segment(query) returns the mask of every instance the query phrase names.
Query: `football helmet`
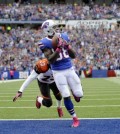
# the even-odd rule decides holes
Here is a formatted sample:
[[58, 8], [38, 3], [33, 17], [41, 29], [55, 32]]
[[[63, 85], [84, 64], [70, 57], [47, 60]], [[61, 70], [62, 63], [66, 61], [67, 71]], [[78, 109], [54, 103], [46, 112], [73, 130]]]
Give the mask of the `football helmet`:
[[42, 30], [43, 28], [44, 33], [48, 35], [48, 36], [52, 36], [56, 33], [55, 32], [53, 27], [56, 25], [54, 21], [52, 20], [47, 20], [45, 21], [44, 21], [41, 27]]

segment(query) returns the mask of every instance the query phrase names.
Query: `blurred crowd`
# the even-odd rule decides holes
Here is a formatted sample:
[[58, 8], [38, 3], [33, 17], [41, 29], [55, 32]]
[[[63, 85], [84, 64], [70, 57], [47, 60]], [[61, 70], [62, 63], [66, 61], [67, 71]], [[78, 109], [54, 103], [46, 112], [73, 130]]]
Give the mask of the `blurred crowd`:
[[78, 29], [69, 30], [68, 32], [70, 33], [71, 41], [73, 43], [71, 43], [75, 50], [77, 54], [77, 57], [75, 61], [76, 68], [79, 70], [97, 69], [110, 70], [120, 70], [120, 27], [116, 25], [114, 30], [108, 29], [108, 30], [101, 27], [98, 29], [91, 29], [85, 30], [84, 28], [80, 30]]
[[29, 28], [30, 27], [24, 28], [18, 27], [14, 29], [11, 29], [8, 33], [7, 31], [3, 33], [1, 31], [0, 36], [0, 66], [2, 69], [2, 66], [6, 67], [6, 69], [12, 69], [22, 70], [28, 70], [32, 69], [34, 64], [35, 64], [35, 61], [37, 61], [41, 55], [41, 52], [40, 52], [38, 47], [36, 43], [38, 42], [38, 38], [39, 39], [42, 37], [41, 34], [39, 34], [37, 30]]
[[[115, 25], [114, 29], [108, 29], [108, 30], [101, 27], [98, 29], [84, 29], [84, 27], [80, 29], [78, 28], [65, 27], [65, 29], [64, 29], [68, 34], [70, 36], [71, 42], [72, 45], [77, 54], [77, 58], [74, 61], [75, 67], [76, 65], [77, 70], [85, 70], [89, 68], [98, 69], [119, 69], [120, 71], [120, 27], [119, 25]], [[41, 30], [41, 29], [38, 30], [27, 27], [28, 28], [16, 27], [18, 28], [13, 28], [8, 32], [3, 32], [5, 33], [0, 32], [0, 69], [4, 68], [14, 70], [19, 70], [23, 71], [28, 70], [32, 70], [35, 63], [42, 55], [42, 53], [39, 48], [37, 44], [38, 41], [44, 36], [42, 31]]]
[[18, 20], [27, 21], [42, 21], [47, 19], [62, 20], [62, 19], [67, 20], [81, 20], [100, 19], [107, 19], [116, 18], [120, 18], [120, 9], [118, 5], [114, 3], [113, 3], [110, 5], [109, 6], [104, 4], [102, 5], [93, 4], [91, 5], [79, 5], [75, 4], [74, 7], [72, 4], [64, 5], [55, 5], [51, 4], [47, 5], [41, 4], [34, 4], [36, 5], [30, 4], [24, 5], [16, 3], [12, 3], [14, 4], [4, 5], [0, 5], [0, 20], [5, 20], [20, 21]]

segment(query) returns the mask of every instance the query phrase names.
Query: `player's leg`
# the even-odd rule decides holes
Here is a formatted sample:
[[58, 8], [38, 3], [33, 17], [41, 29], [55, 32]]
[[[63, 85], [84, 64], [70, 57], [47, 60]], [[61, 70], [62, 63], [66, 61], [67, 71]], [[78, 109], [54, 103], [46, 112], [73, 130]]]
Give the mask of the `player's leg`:
[[69, 113], [73, 118], [73, 122], [72, 127], [78, 127], [79, 125], [79, 121], [76, 115], [74, 108], [74, 106], [71, 100], [70, 93], [70, 89], [69, 91], [67, 80], [65, 76], [65, 70], [62, 74], [62, 70], [61, 72], [55, 71], [53, 71], [53, 75], [57, 86], [59, 90], [60, 91], [62, 96], [64, 100], [64, 104], [66, 108]]
[[69, 71], [72, 73], [68, 73], [68, 77], [67, 75], [68, 78], [67, 78], [69, 86], [72, 91], [72, 93], [77, 103], [78, 102], [79, 102], [81, 97], [83, 97], [83, 92], [81, 83], [80, 79], [77, 74], [76, 74], [74, 70]]
[[62, 103], [62, 97], [59, 90], [58, 89], [55, 82], [54, 82], [50, 84], [49, 85], [49, 86], [53, 93], [57, 101], [57, 109], [59, 117], [62, 117], [63, 116]]
[[[47, 83], [43, 83], [38, 80], [37, 79], [38, 83], [42, 97], [37, 97], [36, 102], [36, 107], [39, 108], [40, 108], [41, 104], [44, 106], [48, 107], [52, 106], [52, 99], [51, 99], [49, 85]], [[39, 105], [40, 105], [40, 106], [39, 107]]]

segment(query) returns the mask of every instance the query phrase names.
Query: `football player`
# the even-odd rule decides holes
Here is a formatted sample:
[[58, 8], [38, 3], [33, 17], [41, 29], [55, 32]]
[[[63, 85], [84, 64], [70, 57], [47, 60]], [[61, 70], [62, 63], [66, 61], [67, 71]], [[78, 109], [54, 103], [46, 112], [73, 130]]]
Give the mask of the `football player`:
[[[83, 97], [83, 92], [80, 80], [75, 71], [73, 67], [72, 62], [71, 60], [75, 58], [76, 57], [75, 53], [70, 44], [70, 40], [67, 34], [68, 33], [59, 33], [59, 34], [55, 32], [54, 27], [58, 26], [51, 20], [48, 20], [44, 22], [43, 23], [41, 27], [46, 34], [48, 36], [40, 40], [38, 44], [40, 48], [44, 54], [47, 59], [48, 59], [53, 73], [54, 79], [58, 88], [61, 93], [61, 94], [64, 99], [64, 104], [68, 112], [69, 112], [73, 119], [72, 127], [78, 127], [80, 123], [79, 119], [78, 119], [74, 109], [74, 106], [71, 100], [70, 88], [72, 92], [76, 101], [79, 102], [81, 97]], [[53, 38], [57, 36], [57, 39], [55, 42], [55, 38]], [[56, 42], [56, 44], [54, 43]]]
[[[54, 81], [53, 75], [51, 69], [50, 70], [49, 65], [47, 61], [49, 60], [45, 59], [39, 59], [41, 60], [37, 61], [35, 66], [31, 73], [28, 77], [24, 82], [18, 91], [13, 99], [13, 103], [14, 102], [20, 97], [21, 97], [23, 92], [32, 81], [37, 78], [38, 84], [42, 97], [38, 96], [37, 95], [36, 102], [36, 106], [39, 110], [41, 106], [42, 105], [48, 107], [52, 106], [52, 99], [50, 93], [50, 89], [51, 89], [57, 101], [57, 109], [59, 117], [62, 117], [63, 115], [62, 106], [61, 108], [62, 102], [61, 104], [62, 98], [62, 97]], [[42, 73], [43, 72], [45, 73]]]

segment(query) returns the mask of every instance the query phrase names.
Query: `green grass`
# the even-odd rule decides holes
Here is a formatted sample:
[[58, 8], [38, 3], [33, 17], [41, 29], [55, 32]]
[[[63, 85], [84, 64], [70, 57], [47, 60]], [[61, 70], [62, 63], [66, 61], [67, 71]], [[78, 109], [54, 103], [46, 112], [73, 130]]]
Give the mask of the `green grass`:
[[[84, 96], [80, 103], [76, 103], [72, 97], [73, 102], [75, 107], [75, 110], [79, 118], [111, 118], [120, 117], [120, 78], [109, 78], [103, 79], [97, 78], [99, 79], [94, 79], [90, 78], [92, 79], [81, 79], [84, 92]], [[12, 102], [12, 100], [16, 93], [19, 89], [23, 82], [24, 81], [15, 81], [17, 82], [1, 83], [0, 84], [0, 119], [33, 119], [54, 118], [58, 118], [56, 107], [56, 101], [53, 95], [52, 96], [53, 102], [53, 106], [50, 108], [43, 107], [43, 106], [39, 109], [38, 110], [35, 106], [36, 96], [40, 95], [38, 86], [36, 81], [33, 81], [24, 92], [22, 98], [17, 100], [16, 102]], [[64, 118], [70, 118], [70, 116], [66, 110], [63, 103]]]

